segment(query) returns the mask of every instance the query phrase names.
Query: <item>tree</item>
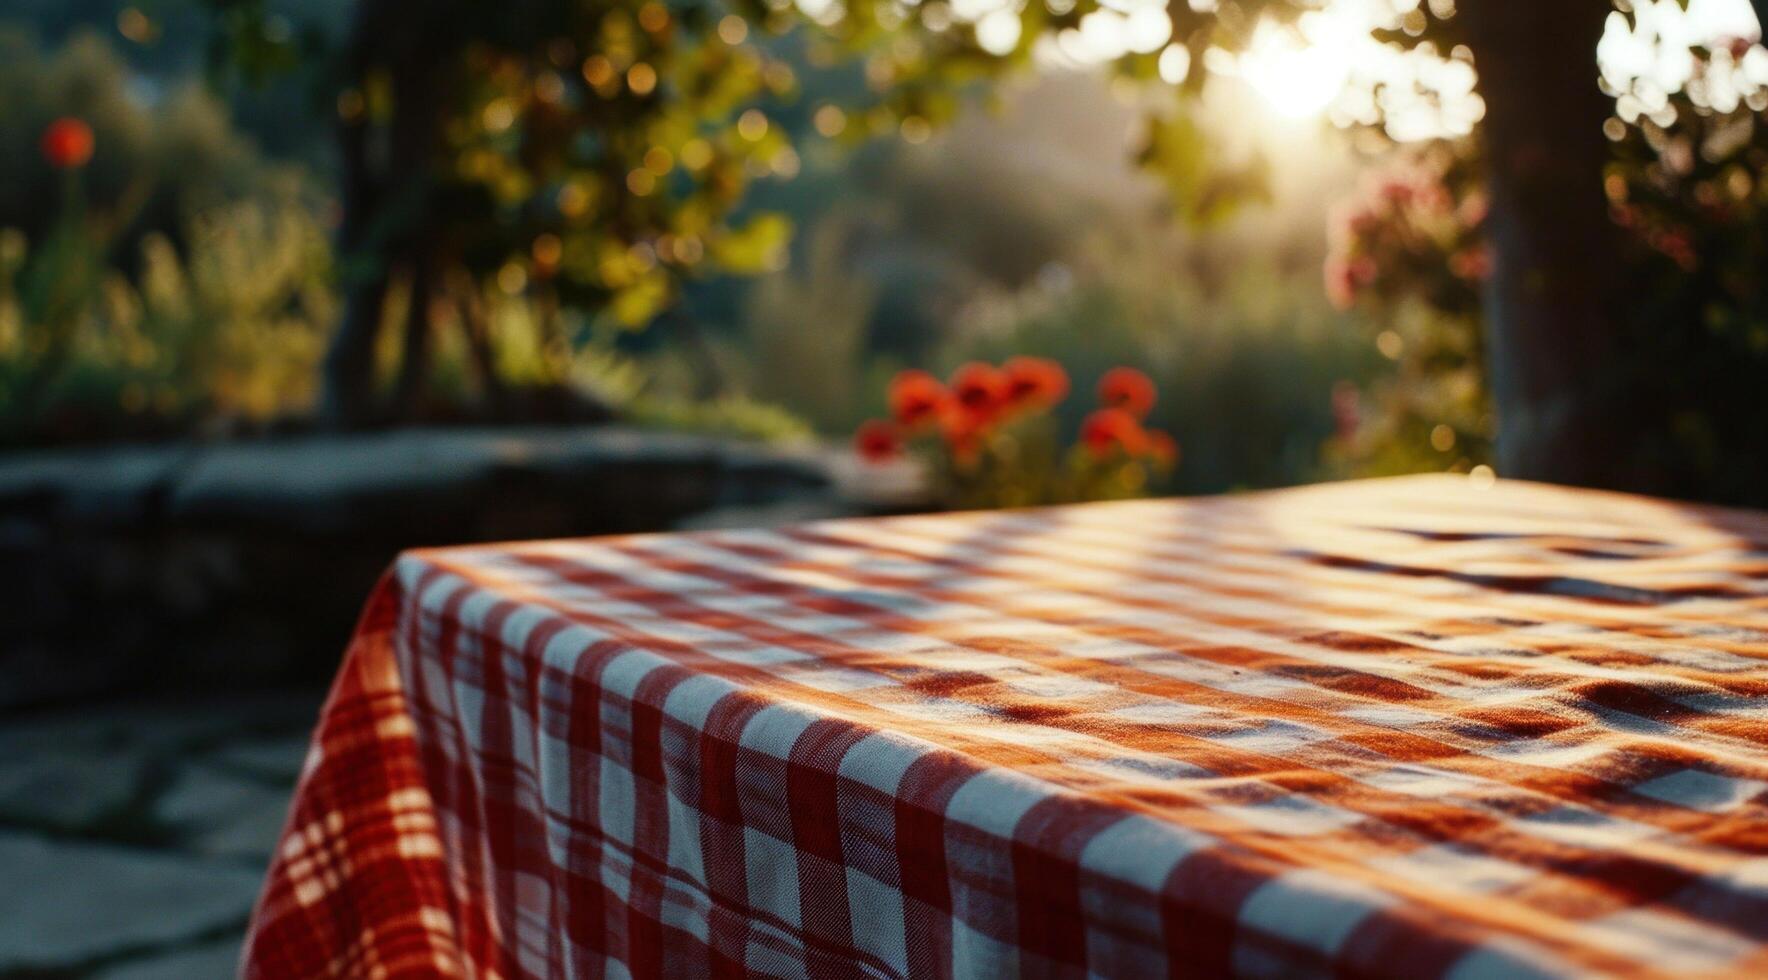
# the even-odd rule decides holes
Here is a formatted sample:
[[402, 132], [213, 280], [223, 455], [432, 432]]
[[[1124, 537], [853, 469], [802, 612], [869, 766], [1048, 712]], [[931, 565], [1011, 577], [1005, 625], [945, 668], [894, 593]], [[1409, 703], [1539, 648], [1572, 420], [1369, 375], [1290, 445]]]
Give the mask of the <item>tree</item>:
[[[790, 229], [781, 218], [743, 209], [744, 188], [755, 175], [792, 172], [798, 159], [784, 132], [769, 115], [795, 94], [795, 74], [781, 53], [798, 43], [812, 62], [864, 59], [869, 90], [852, 104], [820, 108], [817, 128], [853, 142], [884, 131], [916, 138], [953, 116], [964, 87], [1029, 61], [1034, 40], [1045, 32], [1072, 29], [1101, 9], [1096, 0], [1006, 10], [1012, 28], [1003, 44], [999, 13], [988, 46], [981, 24], [962, 22], [943, 1], [909, 7], [890, 0], [794, 5], [784, 0], [709, 2], [522, 0], [494, 5], [448, 0], [413, 7], [384, 0], [357, 0], [345, 38], [327, 47], [316, 30], [293, 30], [258, 0], [208, 0], [216, 15], [218, 64], [254, 79], [316, 57], [332, 64], [317, 104], [335, 114], [342, 214], [337, 236], [347, 303], [324, 366], [324, 415], [333, 425], [352, 426], [408, 415], [421, 391], [428, 342], [445, 304], [466, 327], [483, 387], [495, 398], [499, 386], [488, 340], [473, 313], [470, 292], [486, 280], [530, 284], [553, 302], [592, 308], [625, 325], [643, 325], [668, 304], [681, 281], [707, 272], [757, 272], [779, 264]], [[1176, 3], [1171, 11], [1177, 45], [1240, 44], [1261, 9], [1293, 12], [1283, 0], [1257, 0], [1210, 15]], [[397, 325], [403, 333], [403, 360], [390, 403], [376, 399], [375, 358], [382, 334]], [[1159, 45], [1121, 58], [1118, 69], [1145, 80], [1156, 74]], [[1199, 188], [1215, 179], [1192, 143], [1178, 182]], [[1184, 145], [1167, 130], [1164, 151]]]
[[[742, 212], [743, 188], [752, 175], [791, 168], [792, 149], [766, 112], [795, 87], [776, 38], [792, 33], [812, 57], [863, 58], [871, 89], [859, 104], [820, 109], [849, 139], [893, 129], [915, 139], [951, 115], [962, 88], [1028, 61], [1037, 38], [1080, 28], [1088, 18], [1132, 17], [1089, 0], [1013, 3], [963, 21], [944, 2], [734, 0], [727, 6], [690, 0], [519, 0], [494, 6], [451, 0], [417, 6], [359, 0], [354, 25], [335, 57], [344, 217], [338, 237], [352, 269], [349, 309], [327, 361], [327, 402], [336, 421], [350, 424], [371, 417], [372, 354], [398, 282], [405, 285], [405, 363], [396, 396], [407, 404], [421, 383], [425, 345], [435, 305], [484, 277], [529, 278], [564, 302], [588, 305], [637, 325], [666, 305], [678, 282], [707, 268], [756, 269], [775, 261], [786, 230], [779, 221]], [[1471, 54], [1486, 110], [1475, 155], [1492, 202], [1486, 228], [1493, 259], [1484, 305], [1491, 384], [1499, 419], [1499, 469], [1508, 475], [1658, 490], [1668, 483], [1661, 468], [1641, 467], [1627, 440], [1673, 407], [1640, 395], [1623, 323], [1629, 295], [1604, 180], [1614, 150], [1604, 132], [1614, 104], [1596, 85], [1595, 52], [1610, 4], [1430, 0], [1379, 32], [1390, 43], [1444, 53], [1463, 45]], [[1126, 44], [1111, 67], [1132, 79], [1154, 79], [1165, 62], [1208, 66], [1210, 49], [1243, 50], [1264, 21], [1288, 22], [1318, 5], [1304, 0], [1175, 0], [1165, 7], [1166, 23]], [[1185, 109], [1211, 72], [1191, 70], [1151, 127], [1147, 159], [1198, 207], [1240, 188], [1189, 124]], [[275, 61], [260, 0], [210, 0], [221, 10], [232, 50]], [[496, 383], [484, 336], [472, 340], [488, 390]]]
[[1761, 233], [1768, 207], [1757, 177], [1768, 162], [1768, 132], [1759, 124], [1768, 90], [1740, 78], [1746, 61], [1764, 54], [1747, 39], [1715, 38], [1690, 50], [1691, 79], [1682, 89], [1664, 92], [1650, 79], [1604, 78], [1602, 89], [1587, 81], [1588, 65], [1561, 55], [1590, 48], [1619, 13], [1585, 5], [1480, 3], [1453, 19], [1432, 21], [1421, 35], [1442, 46], [1468, 45], [1478, 66], [1487, 113], [1476, 144], [1460, 153], [1464, 166], [1438, 170], [1440, 198], [1490, 200], [1477, 227], [1411, 240], [1371, 229], [1377, 216], [1365, 212], [1347, 238], [1362, 237], [1334, 261], [1343, 275], [1347, 256], [1389, 253], [1361, 270], [1368, 292], [1387, 302], [1409, 293], [1455, 319], [1471, 308], [1465, 290], [1454, 288], [1456, 251], [1471, 233], [1484, 238], [1491, 261], [1481, 302], [1489, 386], [1498, 412], [1498, 469], [1508, 475], [1760, 504], [1768, 481], [1768, 437], [1757, 394], [1768, 360], [1768, 298], [1758, 272], [1768, 256]]
[[[1483, 229], [1493, 261], [1483, 303], [1489, 380], [1498, 416], [1498, 469], [1507, 474], [1551, 481], [1663, 492], [1699, 492], [1688, 478], [1688, 463], [1641, 451], [1641, 445], [1689, 406], [1687, 392], [1664, 387], [1662, 374], [1694, 368], [1693, 363], [1654, 363], [1639, 355], [1653, 334], [1672, 329], [1691, 336], [1700, 331], [1687, 310], [1667, 321], [1641, 323], [1638, 263], [1625, 255], [1624, 232], [1613, 220], [1604, 178], [1615, 172], [1615, 96], [1598, 88], [1593, 54], [1614, 9], [1607, 4], [1481, 0], [1447, 16], [1435, 16], [1420, 36], [1445, 49], [1463, 43], [1472, 51], [1486, 112], [1480, 133], [1483, 183], [1491, 204]], [[1760, 18], [1764, 0], [1752, 0]]]
[[1490, 208], [1485, 230], [1494, 257], [1485, 301], [1491, 387], [1499, 420], [1499, 472], [1572, 484], [1629, 485], [1636, 483], [1625, 447], [1629, 398], [1624, 382], [1614, 304], [1624, 295], [1613, 278], [1620, 266], [1601, 182], [1610, 151], [1601, 126], [1612, 113], [1612, 101], [1597, 87], [1594, 54], [1609, 10], [1605, 4], [1487, 0], [1464, 5], [1460, 34], [1472, 51], [1486, 108], [1482, 136]]
[[[704, 5], [671, 10], [660, 2], [585, 4], [524, 0], [496, 5], [450, 0], [415, 7], [386, 0], [358, 0], [343, 42], [325, 53], [333, 65], [321, 102], [335, 117], [342, 216], [337, 235], [347, 305], [324, 365], [324, 415], [334, 425], [351, 426], [410, 415], [421, 394], [431, 337], [445, 305], [463, 325], [482, 386], [494, 400], [501, 387], [476, 292], [489, 279], [519, 290], [532, 281], [552, 300], [600, 309], [629, 326], [643, 324], [665, 306], [676, 283], [709, 263], [725, 271], [758, 271], [776, 263], [788, 229], [772, 215], [734, 215], [750, 175], [783, 165], [792, 151], [762, 110], [770, 99], [790, 93], [795, 80], [783, 62], [746, 45], [747, 22]], [[251, 75], [277, 70], [315, 37], [277, 26], [256, 0], [215, 0], [230, 62]], [[382, 332], [395, 326], [403, 333], [401, 368], [388, 404], [375, 398], [375, 359]]]

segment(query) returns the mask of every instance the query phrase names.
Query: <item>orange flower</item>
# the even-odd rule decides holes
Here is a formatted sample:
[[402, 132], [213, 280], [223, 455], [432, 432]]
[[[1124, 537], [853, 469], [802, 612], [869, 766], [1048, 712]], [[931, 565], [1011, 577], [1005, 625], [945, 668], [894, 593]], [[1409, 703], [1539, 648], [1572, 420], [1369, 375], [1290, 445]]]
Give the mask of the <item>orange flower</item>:
[[1005, 405], [1008, 385], [1006, 376], [994, 366], [980, 362], [970, 362], [959, 367], [952, 376], [950, 383], [952, 396], [965, 412], [978, 422], [991, 422]]
[[1156, 390], [1154, 384], [1145, 373], [1130, 367], [1118, 367], [1106, 372], [1099, 382], [1098, 394], [1103, 407], [1123, 410], [1134, 419], [1145, 418], [1156, 400]]
[[934, 376], [924, 371], [911, 369], [899, 372], [891, 379], [887, 396], [890, 412], [897, 423], [906, 429], [913, 430], [936, 422], [947, 399], [946, 389]]
[[953, 459], [961, 465], [968, 466], [974, 464], [980, 455], [987, 419], [971, 412], [955, 401], [949, 401], [940, 414], [941, 434]]
[[854, 436], [854, 447], [859, 456], [868, 463], [880, 463], [894, 458], [902, 452], [901, 435], [894, 425], [882, 420], [868, 420], [860, 425]]
[[53, 121], [43, 132], [40, 146], [42, 154], [51, 165], [59, 169], [77, 168], [86, 164], [93, 155], [95, 140], [91, 129], [83, 120], [73, 117], [62, 117]]
[[1068, 394], [1070, 380], [1060, 363], [1044, 358], [1020, 356], [1012, 358], [1005, 362], [1002, 369], [1007, 379], [1006, 402], [1011, 409], [1041, 408], [1056, 404]]
[[1134, 416], [1120, 408], [1104, 408], [1091, 413], [1084, 421], [1080, 432], [1082, 443], [1095, 458], [1103, 458], [1120, 451], [1132, 455], [1140, 455], [1148, 451], [1148, 435]]

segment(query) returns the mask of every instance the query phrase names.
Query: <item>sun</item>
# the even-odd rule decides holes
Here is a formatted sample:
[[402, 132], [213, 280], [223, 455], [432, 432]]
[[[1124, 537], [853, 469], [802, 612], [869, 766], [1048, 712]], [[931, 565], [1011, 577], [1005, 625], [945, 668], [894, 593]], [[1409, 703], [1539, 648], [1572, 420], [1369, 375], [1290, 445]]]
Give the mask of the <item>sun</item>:
[[1331, 48], [1283, 36], [1286, 32], [1274, 30], [1261, 32], [1262, 38], [1255, 37], [1253, 45], [1239, 59], [1240, 72], [1247, 84], [1279, 115], [1288, 119], [1306, 119], [1321, 115], [1341, 92], [1350, 74], [1349, 59], [1343, 49]]
[[1343, 91], [1351, 76], [1355, 34], [1342, 29], [1337, 18], [1321, 18], [1305, 24], [1301, 30], [1264, 23], [1255, 33], [1247, 49], [1238, 57], [1236, 66], [1242, 79], [1277, 115], [1285, 119], [1298, 120], [1320, 117]]

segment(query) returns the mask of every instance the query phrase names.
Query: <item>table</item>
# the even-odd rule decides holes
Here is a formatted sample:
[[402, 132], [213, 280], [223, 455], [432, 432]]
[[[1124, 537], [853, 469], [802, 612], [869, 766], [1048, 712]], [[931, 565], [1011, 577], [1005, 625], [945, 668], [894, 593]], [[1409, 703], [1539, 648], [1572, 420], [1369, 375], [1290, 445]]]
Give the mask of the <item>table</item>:
[[245, 976], [1120, 976], [1343, 973], [1400, 977], [1765, 975], [1768, 963], [1768, 515], [1540, 485], [1439, 476], [1339, 484], [1244, 496], [818, 523], [788, 528], [439, 549], [403, 554], [370, 601], [327, 706], [248, 938]]

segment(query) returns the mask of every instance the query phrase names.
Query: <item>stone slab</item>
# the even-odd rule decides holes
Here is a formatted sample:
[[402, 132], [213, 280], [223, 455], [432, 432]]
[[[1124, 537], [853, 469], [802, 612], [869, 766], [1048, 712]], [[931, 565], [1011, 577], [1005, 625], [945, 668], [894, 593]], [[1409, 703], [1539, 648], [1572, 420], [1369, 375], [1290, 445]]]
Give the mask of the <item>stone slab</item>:
[[221, 863], [92, 843], [49, 839], [22, 833], [0, 832], [0, 872], [6, 883], [0, 895], [0, 972], [72, 968], [125, 953], [203, 939], [237, 926], [243, 928], [259, 886], [261, 873]]
[[244, 739], [221, 746], [209, 757], [211, 762], [228, 770], [278, 784], [292, 785], [301, 772], [310, 749], [311, 736], [304, 730], [284, 737]]
[[237, 859], [251, 867], [267, 867], [272, 849], [281, 830], [288, 807], [292, 784], [274, 789], [258, 781], [194, 765], [183, 770], [156, 803], [156, 817], [176, 831], [185, 848], [202, 855]]
[[117, 817], [133, 803], [145, 777], [146, 760], [137, 752], [114, 750], [107, 754], [89, 755], [59, 749], [23, 755], [11, 754], [0, 755], [0, 821], [73, 833], [90, 829]]
[[131, 959], [95, 973], [95, 980], [226, 980], [236, 975], [241, 948], [241, 939], [232, 937], [225, 940], [203, 943], [166, 953]]

